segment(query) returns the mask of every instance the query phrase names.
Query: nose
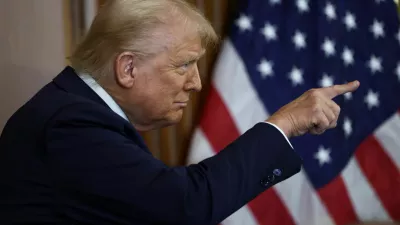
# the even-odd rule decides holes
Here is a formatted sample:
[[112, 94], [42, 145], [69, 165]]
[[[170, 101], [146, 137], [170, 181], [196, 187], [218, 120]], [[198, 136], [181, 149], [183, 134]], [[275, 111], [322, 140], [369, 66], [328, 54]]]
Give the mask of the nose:
[[199, 72], [197, 65], [196, 64], [192, 72], [189, 76], [188, 82], [186, 83], [185, 90], [188, 91], [193, 91], [197, 92], [201, 91], [202, 87], [201, 80]]

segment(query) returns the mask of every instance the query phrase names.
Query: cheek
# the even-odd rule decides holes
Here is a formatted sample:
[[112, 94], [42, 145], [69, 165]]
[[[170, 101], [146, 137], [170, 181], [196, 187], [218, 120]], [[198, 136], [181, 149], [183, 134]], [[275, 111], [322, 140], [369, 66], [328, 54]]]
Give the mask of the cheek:
[[183, 92], [184, 88], [184, 85], [186, 81], [185, 76], [174, 73], [175, 74], [161, 74], [159, 75], [162, 79], [153, 80], [149, 81], [143, 91], [146, 93], [146, 99], [144, 103], [149, 110], [154, 114], [162, 115], [174, 110], [174, 102], [184, 100], [186, 100], [186, 95], [185, 97]]
[[175, 73], [174, 73], [172, 74], [167, 75], [169, 76], [165, 76], [165, 80], [162, 81], [162, 85], [161, 86], [162, 92], [165, 96], [164, 97], [168, 96], [171, 97], [175, 97], [183, 92], [185, 83], [186, 81], [186, 77], [187, 76]]

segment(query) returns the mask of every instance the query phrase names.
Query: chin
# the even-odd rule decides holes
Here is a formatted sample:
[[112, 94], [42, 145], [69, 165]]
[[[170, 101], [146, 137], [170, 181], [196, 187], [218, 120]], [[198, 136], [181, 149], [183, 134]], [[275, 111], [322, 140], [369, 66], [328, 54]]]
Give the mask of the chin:
[[181, 110], [183, 109], [179, 110], [170, 114], [169, 116], [168, 114], [167, 122], [168, 126], [173, 125], [174, 125], [180, 122], [183, 116], [183, 110]]

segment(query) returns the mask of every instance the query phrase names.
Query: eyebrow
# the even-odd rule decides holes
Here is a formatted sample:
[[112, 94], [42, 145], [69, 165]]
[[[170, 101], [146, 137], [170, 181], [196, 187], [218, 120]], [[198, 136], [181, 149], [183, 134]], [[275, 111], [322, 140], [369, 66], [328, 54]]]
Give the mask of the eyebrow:
[[204, 48], [201, 53], [197, 56], [191, 55], [192, 56], [188, 56], [187, 61], [197, 61], [202, 57], [203, 57], [206, 51]]

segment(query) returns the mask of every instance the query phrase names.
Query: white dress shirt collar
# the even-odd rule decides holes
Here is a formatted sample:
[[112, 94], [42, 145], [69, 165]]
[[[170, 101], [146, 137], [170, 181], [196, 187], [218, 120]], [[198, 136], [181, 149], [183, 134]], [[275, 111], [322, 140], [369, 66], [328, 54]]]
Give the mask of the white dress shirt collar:
[[93, 77], [87, 74], [83, 73], [78, 73], [79, 77], [99, 96], [114, 112], [126, 120], [129, 121], [126, 115], [121, 108], [109, 94], [93, 79]]

